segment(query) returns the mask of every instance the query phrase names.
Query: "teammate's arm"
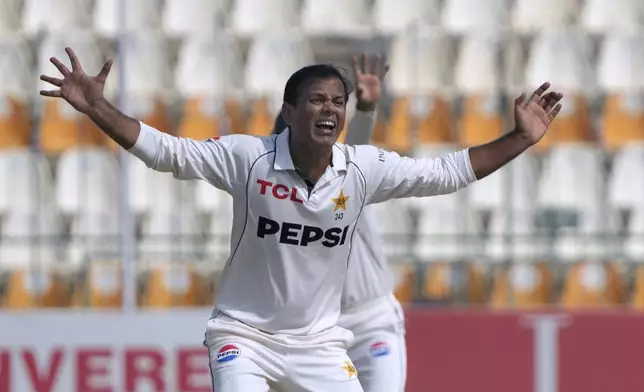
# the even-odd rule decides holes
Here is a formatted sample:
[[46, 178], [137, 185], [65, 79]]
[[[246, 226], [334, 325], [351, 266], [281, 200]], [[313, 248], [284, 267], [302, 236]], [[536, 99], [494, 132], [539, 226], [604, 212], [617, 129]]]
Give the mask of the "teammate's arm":
[[237, 143], [231, 138], [217, 142], [202, 142], [184, 138], [175, 137], [158, 131], [120, 112], [104, 98], [103, 92], [105, 83], [113, 62], [108, 60], [98, 75], [93, 77], [86, 74], [74, 52], [70, 48], [66, 48], [72, 67], [71, 72], [59, 59], [53, 58], [49, 59], [63, 75], [62, 79], [41, 75], [40, 79], [55, 86], [58, 90], [40, 92], [42, 96], [62, 98], [77, 110], [86, 115], [95, 123], [111, 138], [124, 148], [142, 160], [149, 167], [161, 172], [172, 172], [175, 177], [182, 179], [203, 179], [220, 188], [229, 191], [233, 183], [240, 181], [236, 177], [243, 171], [235, 165], [234, 158]]
[[555, 92], [544, 94], [550, 87], [549, 83], [545, 83], [536, 90], [528, 101], [523, 93], [515, 102], [515, 130], [487, 144], [463, 150], [440, 157], [419, 159], [406, 157], [369, 146], [356, 147], [357, 163], [362, 164], [367, 185], [367, 199], [371, 204], [394, 198], [431, 196], [451, 193], [465, 187], [469, 184], [490, 174], [499, 169], [542, 138], [550, 125], [560, 111], [562, 94]]
[[375, 128], [377, 114], [376, 110], [377, 104], [381, 97], [382, 91], [382, 81], [389, 69], [388, 65], [381, 66], [382, 55], [377, 55], [374, 60], [369, 60], [364, 53], [360, 65], [357, 57], [353, 57], [353, 68], [356, 85], [356, 90], [357, 102], [356, 107], [357, 111], [346, 131], [345, 144], [350, 145], [370, 144], [373, 132]]

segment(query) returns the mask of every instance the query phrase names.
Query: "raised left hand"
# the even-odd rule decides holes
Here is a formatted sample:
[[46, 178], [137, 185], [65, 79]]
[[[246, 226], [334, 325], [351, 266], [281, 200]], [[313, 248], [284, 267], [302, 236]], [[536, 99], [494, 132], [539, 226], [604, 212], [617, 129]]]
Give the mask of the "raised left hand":
[[516, 126], [516, 131], [523, 136], [533, 144], [537, 143], [544, 136], [552, 122], [561, 110], [562, 105], [559, 101], [563, 98], [563, 94], [553, 91], [545, 93], [550, 87], [550, 83], [546, 82], [539, 87], [526, 102], [526, 94], [524, 93], [516, 99], [515, 103], [514, 114]]
[[374, 59], [369, 59], [366, 54], [362, 54], [361, 64], [359, 64], [358, 57], [354, 55], [353, 62], [353, 67], [356, 83], [357, 109], [365, 111], [374, 110], [382, 94], [382, 82], [389, 69], [389, 65], [381, 66], [382, 60], [382, 55], [376, 55]]

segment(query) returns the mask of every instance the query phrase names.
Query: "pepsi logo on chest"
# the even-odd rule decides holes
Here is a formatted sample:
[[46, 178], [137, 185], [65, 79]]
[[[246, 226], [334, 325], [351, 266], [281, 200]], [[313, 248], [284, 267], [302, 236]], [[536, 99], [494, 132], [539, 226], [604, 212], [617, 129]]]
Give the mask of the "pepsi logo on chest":
[[379, 357], [388, 355], [390, 353], [390, 349], [388, 345], [384, 342], [377, 342], [370, 345], [370, 353], [372, 357]]
[[227, 344], [222, 347], [218, 352], [216, 358], [216, 363], [222, 363], [229, 362], [237, 358], [241, 353], [240, 349], [236, 346], [231, 344]]

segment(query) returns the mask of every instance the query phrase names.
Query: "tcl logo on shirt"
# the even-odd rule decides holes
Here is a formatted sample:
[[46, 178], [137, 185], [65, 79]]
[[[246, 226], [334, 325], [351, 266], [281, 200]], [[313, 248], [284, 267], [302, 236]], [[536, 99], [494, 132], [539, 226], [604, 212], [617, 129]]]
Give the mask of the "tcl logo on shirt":
[[290, 188], [285, 185], [281, 184], [274, 184], [271, 182], [260, 179], [258, 179], [257, 182], [260, 186], [260, 195], [272, 194], [274, 198], [282, 200], [289, 198], [292, 202], [303, 203], [303, 200], [299, 199], [297, 195], [297, 189], [294, 187]]
[[345, 244], [347, 237], [349, 226], [331, 228], [324, 230], [318, 227], [288, 222], [284, 222], [280, 223], [265, 217], [260, 216], [258, 221], [257, 234], [258, 238], [265, 238], [266, 236], [275, 235], [279, 237], [278, 243], [299, 246], [307, 246], [318, 241], [324, 246], [329, 248]]

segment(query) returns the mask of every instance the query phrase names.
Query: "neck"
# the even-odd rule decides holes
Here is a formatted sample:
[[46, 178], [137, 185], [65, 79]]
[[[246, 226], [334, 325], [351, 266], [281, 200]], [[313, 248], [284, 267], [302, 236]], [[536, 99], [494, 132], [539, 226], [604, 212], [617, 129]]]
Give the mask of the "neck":
[[305, 145], [296, 141], [291, 137], [289, 141], [289, 146], [292, 159], [295, 166], [298, 170], [309, 178], [314, 181], [318, 181], [323, 174], [330, 163], [332, 158], [332, 147], [321, 149], [312, 149]]

